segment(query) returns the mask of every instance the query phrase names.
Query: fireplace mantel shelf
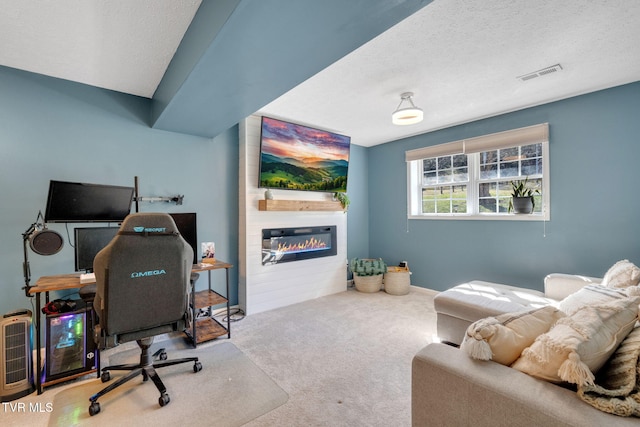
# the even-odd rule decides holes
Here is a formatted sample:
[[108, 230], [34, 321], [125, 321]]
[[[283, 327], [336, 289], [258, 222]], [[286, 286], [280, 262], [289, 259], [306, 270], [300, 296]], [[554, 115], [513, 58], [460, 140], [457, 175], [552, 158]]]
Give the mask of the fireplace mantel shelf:
[[294, 200], [259, 200], [259, 210], [262, 211], [342, 211], [344, 210], [339, 201], [328, 200], [322, 201]]

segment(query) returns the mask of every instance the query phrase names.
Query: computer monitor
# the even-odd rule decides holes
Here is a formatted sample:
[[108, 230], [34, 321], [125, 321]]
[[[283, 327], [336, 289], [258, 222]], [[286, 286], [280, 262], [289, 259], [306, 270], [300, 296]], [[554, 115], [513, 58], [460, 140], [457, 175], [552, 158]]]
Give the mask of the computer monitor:
[[119, 227], [84, 227], [82, 228], [75, 228], [74, 232], [75, 238], [75, 271], [86, 272], [93, 272], [93, 261], [98, 252], [108, 244], [115, 236], [119, 230]]
[[69, 182], [51, 180], [49, 190], [44, 218], [46, 223], [57, 222], [121, 222], [130, 212], [134, 191], [134, 187], [128, 187], [109, 185]]
[[193, 264], [198, 264], [198, 247], [196, 219], [196, 213], [168, 213], [174, 220], [179, 232], [188, 244], [192, 247], [194, 255], [193, 260]]

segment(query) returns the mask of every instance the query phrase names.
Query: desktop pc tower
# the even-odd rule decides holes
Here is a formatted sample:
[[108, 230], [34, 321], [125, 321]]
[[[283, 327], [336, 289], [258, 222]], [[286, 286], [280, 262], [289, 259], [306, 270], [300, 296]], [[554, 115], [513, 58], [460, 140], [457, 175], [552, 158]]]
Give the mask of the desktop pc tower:
[[63, 381], [69, 377], [74, 377], [97, 368], [98, 359], [96, 347], [92, 334], [92, 320], [90, 308], [86, 308], [80, 300], [76, 301], [78, 309], [74, 311], [46, 315], [44, 383]]

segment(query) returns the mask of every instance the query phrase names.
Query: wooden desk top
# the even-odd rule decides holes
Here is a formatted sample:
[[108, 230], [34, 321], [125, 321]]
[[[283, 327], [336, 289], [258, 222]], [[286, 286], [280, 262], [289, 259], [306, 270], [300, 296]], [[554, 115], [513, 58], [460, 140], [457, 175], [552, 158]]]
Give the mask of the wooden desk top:
[[218, 269], [225, 268], [232, 268], [234, 265], [216, 259], [214, 263], [204, 263], [194, 264], [192, 267], [192, 272], [199, 272]]
[[71, 274], [65, 274], [39, 277], [34, 286], [30, 287], [28, 293], [33, 294], [50, 291], [54, 291], [58, 290], [80, 288], [92, 283], [80, 284], [80, 273], [73, 273]]
[[[65, 274], [39, 277], [34, 286], [30, 287], [28, 293], [31, 295], [44, 292], [68, 289], [78, 289], [96, 282], [80, 284], [80, 273], [72, 273], [70, 274]], [[195, 264], [192, 267], [192, 272], [201, 272], [218, 269], [227, 268], [232, 268], [234, 265], [218, 260], [217, 260], [212, 264], [205, 263]]]

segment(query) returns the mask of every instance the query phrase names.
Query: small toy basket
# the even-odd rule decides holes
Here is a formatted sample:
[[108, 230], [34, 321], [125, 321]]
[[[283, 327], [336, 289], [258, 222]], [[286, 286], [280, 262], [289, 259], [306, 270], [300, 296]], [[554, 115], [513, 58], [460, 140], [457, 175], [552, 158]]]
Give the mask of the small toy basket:
[[384, 289], [386, 293], [393, 295], [405, 295], [409, 293], [410, 287], [410, 276], [411, 274], [407, 267], [388, 267], [387, 271], [384, 275]]

